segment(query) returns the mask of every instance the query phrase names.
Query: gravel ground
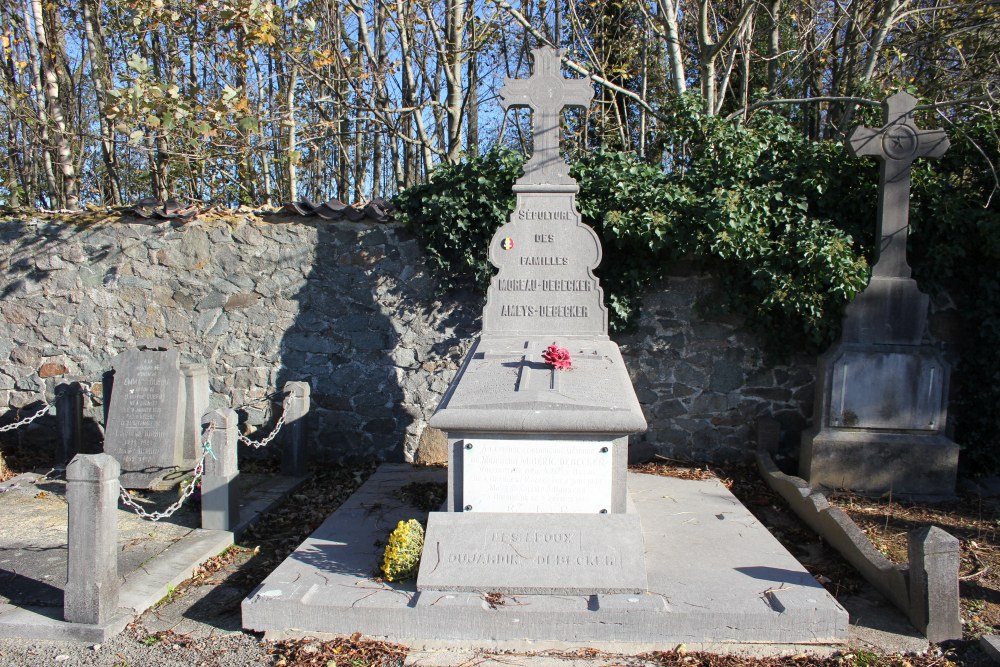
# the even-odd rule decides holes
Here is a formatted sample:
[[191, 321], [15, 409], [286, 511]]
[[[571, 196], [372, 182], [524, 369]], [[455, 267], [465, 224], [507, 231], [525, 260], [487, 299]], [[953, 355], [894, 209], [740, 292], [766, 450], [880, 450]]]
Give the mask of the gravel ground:
[[[324, 642], [306, 640], [273, 644], [241, 630], [240, 604], [244, 597], [368, 477], [375, 466], [325, 469], [248, 532], [232, 550], [207, 562], [199, 572], [115, 638], [99, 646], [46, 641], [0, 640], [0, 667], [71, 665], [109, 667], [236, 667], [251, 666], [296, 667], [397, 667], [406, 659], [406, 647], [354, 637]], [[934, 647], [925, 655], [885, 656], [856, 645], [847, 654], [825, 659], [802, 656], [772, 659], [755, 659], [674, 651], [629, 657], [582, 651], [560, 654], [549, 652], [543, 655], [479, 654], [439, 661], [433, 657], [411, 655], [409, 661], [421, 665], [565, 667], [615, 665], [660, 667], [776, 667], [787, 664], [802, 667], [923, 667], [955, 665], [970, 667], [989, 664], [972, 637], [951, 647]], [[780, 507], [755, 471], [746, 467], [716, 472], [728, 482], [736, 494], [793, 550], [816, 538], [796, 524], [795, 519]], [[826, 573], [839, 589], [864, 588], [856, 575], [838, 565], [836, 556], [827, 554], [813, 569]], [[412, 502], [438, 506], [440, 489], [422, 487], [411, 491], [427, 498], [409, 498]], [[679, 476], [713, 474], [706, 470], [663, 469], [646, 471]]]

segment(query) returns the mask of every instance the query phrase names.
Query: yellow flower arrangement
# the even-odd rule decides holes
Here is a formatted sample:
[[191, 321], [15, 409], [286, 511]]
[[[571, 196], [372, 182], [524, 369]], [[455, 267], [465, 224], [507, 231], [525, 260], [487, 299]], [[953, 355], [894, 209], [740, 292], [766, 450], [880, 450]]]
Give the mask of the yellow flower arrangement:
[[390, 535], [384, 554], [382, 569], [387, 581], [402, 581], [416, 576], [424, 543], [424, 528], [418, 520], [412, 519], [407, 521], [400, 521], [395, 529]]

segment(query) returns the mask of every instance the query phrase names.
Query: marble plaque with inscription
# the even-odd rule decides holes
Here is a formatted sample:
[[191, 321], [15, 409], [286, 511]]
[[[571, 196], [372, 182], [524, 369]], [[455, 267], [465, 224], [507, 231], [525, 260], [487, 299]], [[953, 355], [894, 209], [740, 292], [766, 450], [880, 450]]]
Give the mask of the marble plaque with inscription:
[[105, 451], [117, 459], [121, 466], [120, 482], [124, 488], [145, 489], [157, 489], [168, 488], [179, 481], [178, 468], [183, 454], [184, 396], [184, 384], [179, 366], [179, 356], [177, 350], [129, 350], [116, 357], [112, 363], [115, 371], [112, 396], [105, 438]]
[[608, 513], [612, 505], [612, 442], [596, 440], [550, 440], [475, 438], [464, 442], [462, 453], [464, 510], [468, 512], [519, 512]]
[[588, 594], [613, 593], [644, 593], [647, 583], [642, 533], [638, 514], [598, 514], [430, 513], [417, 584], [418, 590], [470, 591], [511, 593]]

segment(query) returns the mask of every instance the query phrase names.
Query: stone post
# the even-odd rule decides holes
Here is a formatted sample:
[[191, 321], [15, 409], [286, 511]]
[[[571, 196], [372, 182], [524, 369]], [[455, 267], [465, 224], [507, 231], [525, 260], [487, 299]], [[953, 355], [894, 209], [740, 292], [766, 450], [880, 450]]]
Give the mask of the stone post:
[[67, 465], [68, 543], [67, 579], [64, 598], [64, 620], [75, 623], [101, 624], [110, 620], [117, 609], [119, 599], [117, 510], [119, 494], [120, 464], [109, 454], [79, 454]]
[[310, 386], [308, 382], [290, 381], [285, 383], [284, 388], [286, 395], [283, 402], [283, 413], [285, 420], [286, 435], [283, 443], [281, 473], [287, 476], [305, 477], [307, 471], [306, 450], [306, 419], [310, 406]]
[[231, 530], [239, 521], [239, 503], [237, 445], [238, 418], [234, 410], [227, 408], [208, 412], [202, 419], [202, 425], [205, 430], [212, 424], [214, 428], [207, 438], [212, 450], [205, 458], [205, 466], [202, 482], [201, 500], [202, 528], [214, 530]]
[[56, 387], [56, 417], [59, 434], [59, 447], [57, 451], [55, 465], [60, 466], [66, 465], [77, 454], [81, 452], [81, 437], [83, 413], [83, 400], [82, 387], [78, 382], [61, 384]]
[[185, 466], [193, 466], [201, 456], [201, 436], [200, 419], [209, 410], [209, 379], [207, 367], [202, 363], [181, 363], [180, 368], [183, 378], [185, 394], [182, 459]]
[[933, 643], [962, 638], [962, 632], [959, 604], [959, 575], [960, 561], [959, 540], [936, 526], [911, 531], [908, 536], [909, 578], [910, 596], [910, 620]]

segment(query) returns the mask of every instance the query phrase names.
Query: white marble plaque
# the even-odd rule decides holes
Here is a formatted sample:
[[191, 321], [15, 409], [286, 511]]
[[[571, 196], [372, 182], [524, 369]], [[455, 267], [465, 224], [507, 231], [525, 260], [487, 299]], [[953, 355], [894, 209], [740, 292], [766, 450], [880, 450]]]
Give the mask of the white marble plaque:
[[462, 445], [463, 484], [462, 489], [465, 512], [576, 513], [598, 513], [611, 511], [612, 505], [612, 442], [604, 440], [544, 440], [483, 438], [466, 440]]

